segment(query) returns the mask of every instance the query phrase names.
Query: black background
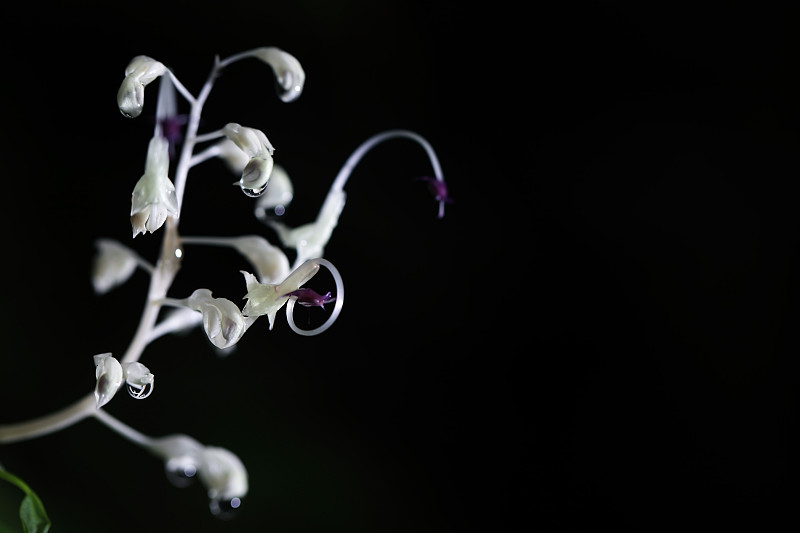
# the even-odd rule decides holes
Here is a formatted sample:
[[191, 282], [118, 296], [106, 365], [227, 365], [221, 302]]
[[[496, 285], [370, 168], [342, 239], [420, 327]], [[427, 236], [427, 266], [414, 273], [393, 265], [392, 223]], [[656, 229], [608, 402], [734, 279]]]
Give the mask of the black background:
[[[798, 138], [797, 12], [745, 3], [676, 3], [654, 8], [631, 3], [541, 3], [514, 9], [499, 2], [468, 7], [456, 2], [305, 2], [199, 7], [195, 4], [33, 7], [2, 16], [5, 24], [2, 98], [5, 228], [0, 423], [47, 414], [93, 390], [93, 354], [124, 351], [135, 329], [148, 280], [141, 272], [107, 296], [94, 296], [88, 277], [96, 237], [115, 237], [154, 259], [160, 234], [130, 238], [130, 191], [142, 172], [151, 114], [128, 121], [116, 109], [115, 94], [130, 58], [143, 53], [162, 61], [196, 94], [215, 57], [273, 44], [297, 56], [308, 75], [303, 97], [288, 105], [275, 98], [270, 70], [255, 62], [241, 62], [218, 79], [204, 114], [206, 131], [234, 121], [264, 130], [296, 185], [288, 221], [292, 226], [312, 220], [343, 160], [368, 136], [393, 127], [415, 130], [434, 144], [455, 201], [438, 221], [435, 203], [415, 177], [430, 171], [422, 150], [406, 140], [382, 144], [365, 158], [347, 184], [348, 203], [325, 254], [344, 275], [348, 302], [333, 329], [315, 338], [298, 338], [280, 317], [272, 332], [258, 322], [228, 358], [219, 359], [201, 333], [156, 341], [141, 359], [158, 377], [158, 387], [146, 402], [117, 397], [106, 409], [138, 430], [154, 436], [180, 432], [233, 451], [247, 464], [251, 488], [239, 517], [229, 522], [212, 518], [200, 486], [178, 490], [167, 482], [160, 462], [91, 419], [37, 440], [0, 447], [1, 464], [27, 481], [41, 495], [57, 531], [509, 531], [586, 531], [609, 526], [618, 531], [769, 525], [789, 517], [797, 499], [796, 287]], [[217, 160], [191, 173], [180, 227], [185, 234], [273, 234], [252, 217], [252, 201], [230, 186], [232, 178]], [[223, 249], [198, 249], [186, 259], [172, 294], [179, 298], [202, 286], [237, 303], [244, 293], [241, 258]], [[3, 506], [14, 506], [14, 490], [2, 491]]]

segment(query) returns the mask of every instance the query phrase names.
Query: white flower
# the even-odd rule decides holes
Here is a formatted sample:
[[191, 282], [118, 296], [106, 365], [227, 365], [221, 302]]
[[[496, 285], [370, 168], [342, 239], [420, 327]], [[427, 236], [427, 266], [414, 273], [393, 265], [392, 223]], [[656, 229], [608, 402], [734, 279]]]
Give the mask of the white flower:
[[294, 247], [297, 252], [296, 263], [323, 256], [324, 249], [330, 238], [345, 204], [346, 194], [342, 189], [333, 189], [329, 193], [315, 221], [295, 228], [290, 228], [278, 221], [268, 219], [264, 222], [276, 231], [283, 245], [287, 247]]
[[190, 297], [185, 300], [185, 305], [202, 313], [204, 330], [210, 341], [218, 348], [228, 348], [236, 343], [247, 329], [244, 318], [238, 307], [232, 302], [224, 298], [213, 298], [210, 289], [196, 289]]
[[167, 69], [163, 64], [147, 56], [141, 55], [133, 58], [125, 70], [125, 77], [117, 93], [117, 102], [121, 113], [127, 117], [133, 118], [141, 114], [144, 102], [144, 87], [157, 78], [165, 73]]
[[196, 474], [208, 491], [208, 495], [212, 502], [222, 500], [231, 500], [244, 497], [248, 491], [248, 475], [243, 463], [236, 455], [224, 448], [203, 445], [187, 435], [179, 434], [155, 439], [149, 447], [152, 453], [164, 459], [167, 472], [191, 477]]
[[263, 218], [267, 216], [267, 210], [274, 209], [275, 214], [282, 215], [293, 198], [293, 186], [287, 172], [281, 165], [275, 164], [270, 179], [270, 184], [264, 194], [260, 196], [256, 202], [255, 213], [258, 218]]
[[144, 174], [137, 183], [132, 194], [131, 220], [134, 238], [140, 233], [153, 232], [163, 225], [168, 215], [178, 216], [178, 204], [174, 186], [168, 176], [169, 165], [168, 142], [165, 138], [157, 135], [152, 138], [149, 143]]
[[102, 238], [96, 241], [96, 246], [98, 250], [93, 262], [91, 281], [96, 294], [103, 294], [128, 280], [138, 265], [137, 253], [115, 240]]
[[220, 157], [232, 172], [237, 175], [240, 175], [251, 158], [232, 141], [228, 137], [217, 143], [218, 154], [217, 157]]
[[302, 264], [296, 269], [280, 284], [265, 284], [259, 283], [255, 276], [249, 272], [241, 271], [245, 278], [248, 293], [244, 296], [248, 300], [242, 312], [245, 317], [255, 317], [267, 315], [269, 323], [269, 330], [273, 328], [276, 314], [289, 298], [289, 293], [298, 289], [319, 271], [320, 265], [317, 260], [309, 260]]
[[95, 390], [96, 406], [98, 409], [110, 401], [120, 387], [124, 379], [122, 365], [109, 353], [99, 354], [94, 356], [94, 361], [96, 368], [96, 377], [97, 381]]
[[198, 469], [198, 476], [208, 490], [208, 496], [213, 500], [229, 500], [246, 495], [248, 488], [248, 479], [246, 470], [240, 459], [226, 448], [206, 446], [200, 455], [200, 461]]
[[225, 136], [247, 155], [249, 159], [242, 171], [241, 178], [239, 184], [245, 194], [252, 196], [260, 196], [265, 190], [268, 184], [273, 167], [273, 160], [272, 156], [274, 149], [264, 133], [260, 130], [242, 126], [236, 123], [228, 123], [222, 130]]
[[250, 52], [251, 55], [270, 65], [276, 76], [278, 86], [280, 99], [285, 102], [290, 102], [297, 99], [302, 93], [305, 79], [305, 73], [299, 61], [292, 55], [276, 47], [261, 47]]
[[128, 391], [131, 396], [137, 399], [143, 399], [151, 394], [154, 386], [154, 376], [145, 365], [137, 362], [122, 364], [125, 380], [128, 386]]
[[147, 367], [140, 363], [136, 362], [122, 364], [109, 353], [94, 355], [94, 361], [96, 368], [96, 375], [97, 381], [95, 391], [96, 407], [100, 408], [111, 400], [121, 386], [123, 381], [127, 383], [130, 395], [135, 398], [142, 399], [150, 395], [154, 386], [154, 376]]

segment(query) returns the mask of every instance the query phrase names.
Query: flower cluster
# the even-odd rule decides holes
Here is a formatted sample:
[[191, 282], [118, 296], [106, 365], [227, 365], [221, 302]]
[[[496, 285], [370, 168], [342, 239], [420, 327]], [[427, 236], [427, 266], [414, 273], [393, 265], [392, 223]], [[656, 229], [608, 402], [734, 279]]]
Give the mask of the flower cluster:
[[[227, 350], [235, 346], [259, 318], [266, 315], [269, 332], [276, 326], [279, 312], [284, 306], [289, 329], [302, 336], [318, 335], [330, 328], [340, 315], [344, 301], [344, 282], [338, 268], [323, 256], [345, 205], [345, 183], [359, 161], [378, 143], [397, 138], [412, 139], [428, 153], [434, 176], [426, 179], [443, 216], [443, 204], [450, 201], [435, 151], [421, 135], [405, 130], [391, 130], [372, 136], [355, 150], [338, 173], [315, 221], [292, 228], [279, 220], [294, 198], [294, 187], [285, 168], [273, 161], [274, 149], [263, 130], [230, 122], [208, 132], [199, 132], [201, 112], [214, 84], [230, 64], [249, 58], [258, 59], [273, 69], [280, 101], [294, 102], [301, 95], [306, 76], [297, 58], [275, 47], [260, 47], [216, 61], [202, 89], [194, 96], [162, 62], [143, 55], [134, 57], [127, 66], [117, 97], [120, 113], [134, 119], [143, 113], [146, 86], [159, 79], [154, 132], [147, 145], [144, 173], [132, 188], [130, 218], [133, 236], [163, 233], [160, 252], [153, 264], [145, 260], [130, 247], [111, 239], [99, 239], [92, 269], [92, 283], [97, 294], [104, 294], [127, 282], [140, 267], [151, 278], [137, 334], [118, 360], [111, 352], [94, 355], [96, 385], [93, 394], [53, 414], [17, 424], [0, 425], [0, 443], [18, 441], [54, 432], [90, 416], [163, 459], [169, 479], [199, 478], [208, 490], [211, 509], [216, 515], [240, 506], [248, 490], [248, 476], [242, 460], [225, 448], [201, 444], [185, 434], [156, 438], [143, 435], [107, 412], [106, 407], [124, 385], [132, 398], [143, 399], [152, 394], [156, 376], [139, 361], [148, 346], [162, 336], [200, 326], [214, 350]], [[241, 192], [254, 199], [253, 214], [277, 237], [278, 245], [261, 235], [221, 236], [184, 236], [179, 230], [183, 195], [190, 169], [212, 158], [222, 159], [237, 177]], [[172, 295], [172, 283], [184, 257], [192, 246], [226, 246], [238, 252], [252, 267], [241, 271], [244, 281], [240, 298], [246, 302], [241, 308], [228, 298], [218, 297], [207, 287], [196, 287], [190, 294]], [[303, 329], [294, 322], [295, 304], [325, 316], [320, 325]], [[334, 284], [321, 294], [307, 285], [323, 268], [330, 273]], [[177, 94], [181, 95], [190, 108], [188, 114], [178, 115]], [[283, 247], [294, 255], [292, 262]]]

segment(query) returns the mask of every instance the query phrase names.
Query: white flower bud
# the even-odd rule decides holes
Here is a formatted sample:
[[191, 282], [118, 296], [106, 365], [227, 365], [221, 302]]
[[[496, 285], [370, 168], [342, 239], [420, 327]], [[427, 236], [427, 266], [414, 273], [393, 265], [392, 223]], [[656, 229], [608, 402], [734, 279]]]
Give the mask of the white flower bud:
[[133, 362], [122, 365], [124, 378], [128, 386], [128, 391], [131, 396], [137, 399], [143, 399], [151, 394], [154, 386], [154, 376], [145, 365], [138, 362]]
[[292, 55], [276, 47], [262, 47], [252, 51], [251, 54], [269, 65], [273, 70], [275, 74], [278, 87], [278, 94], [281, 100], [285, 102], [290, 102], [298, 98], [301, 94], [304, 86], [305, 74], [300, 62]]
[[222, 130], [225, 136], [250, 158], [243, 169], [239, 184], [245, 194], [256, 197], [261, 195], [267, 187], [273, 167], [273, 160], [272, 156], [274, 149], [264, 133], [257, 129], [245, 127], [235, 123], [228, 123]]
[[163, 225], [168, 215], [178, 216], [178, 204], [174, 186], [168, 176], [169, 165], [168, 142], [164, 137], [154, 136], [149, 143], [144, 174], [137, 183], [132, 194], [131, 220], [134, 238], [140, 233], [153, 232]]
[[269, 182], [273, 167], [273, 158], [269, 155], [265, 158], [252, 158], [244, 168], [239, 184], [243, 192], [247, 195], [253, 197], [258, 197], [262, 195], [266, 189]]
[[128, 280], [137, 267], [137, 256], [134, 251], [114, 240], [101, 238], [96, 241], [96, 246], [98, 250], [93, 262], [92, 275], [91, 281], [96, 294], [103, 294]]
[[218, 157], [221, 158], [234, 175], [240, 175], [249, 161], [250, 160], [249, 156], [232, 141], [228, 138], [225, 138], [216, 145], [219, 151]]
[[255, 213], [258, 218], [264, 218], [267, 214], [267, 210], [274, 209], [275, 214], [280, 215], [284, 213], [286, 208], [291, 202], [293, 198], [293, 185], [285, 169], [280, 165], [275, 164], [271, 174], [269, 186], [263, 195], [260, 196], [256, 203], [255, 209]]
[[199, 478], [208, 490], [208, 496], [213, 500], [228, 500], [245, 496], [248, 490], [248, 476], [244, 465], [236, 455], [224, 448], [207, 446], [201, 451], [198, 472]]
[[123, 369], [119, 362], [109, 353], [99, 354], [94, 356], [94, 362], [96, 366], [96, 375], [97, 381], [95, 390], [96, 406], [98, 409], [110, 401], [120, 387], [123, 381]]
[[144, 87], [166, 72], [166, 67], [161, 63], [147, 56], [141, 55], [133, 58], [125, 70], [125, 77], [118, 91], [117, 98], [118, 106], [122, 114], [130, 118], [140, 115], [144, 104]]
[[148, 447], [150, 451], [164, 460], [167, 472], [171, 474], [185, 475], [190, 477], [196, 474], [207, 490], [209, 498], [213, 501], [228, 500], [245, 497], [249, 489], [247, 471], [241, 460], [229, 450], [218, 447], [206, 446], [186, 435], [178, 434], [156, 439]]
[[186, 301], [186, 305], [193, 309], [202, 313], [204, 330], [210, 341], [218, 348], [228, 348], [236, 343], [247, 329], [241, 311], [233, 302], [224, 298], [213, 298], [210, 289], [197, 289]]

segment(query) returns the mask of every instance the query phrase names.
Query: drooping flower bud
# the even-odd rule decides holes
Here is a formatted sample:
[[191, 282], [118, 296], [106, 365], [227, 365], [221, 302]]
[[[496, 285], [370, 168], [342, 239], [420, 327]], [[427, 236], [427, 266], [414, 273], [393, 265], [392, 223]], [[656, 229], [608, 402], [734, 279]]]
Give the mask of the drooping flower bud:
[[279, 98], [285, 102], [290, 102], [297, 99], [302, 93], [305, 80], [305, 73], [299, 61], [292, 55], [276, 47], [262, 47], [251, 51], [251, 54], [269, 65], [275, 73]]
[[91, 281], [96, 294], [104, 294], [113, 288], [126, 282], [135, 270], [138, 263], [136, 252], [115, 240], [102, 238], [96, 241], [96, 246], [98, 250], [93, 262]]
[[145, 365], [138, 362], [133, 362], [122, 365], [125, 380], [128, 386], [128, 391], [131, 396], [136, 399], [143, 399], [147, 397], [152, 393], [154, 385], [154, 376]]
[[141, 55], [133, 58], [125, 70], [125, 77], [118, 91], [117, 100], [120, 111], [126, 117], [133, 118], [140, 115], [144, 105], [144, 87], [166, 72], [166, 67], [161, 63], [147, 56]]
[[225, 448], [210, 446], [205, 446], [196, 440], [184, 434], [178, 434], [155, 439], [147, 446], [151, 452], [164, 460], [168, 476], [172, 479], [182, 479], [181, 485], [186, 486], [185, 480], [197, 476], [206, 489], [211, 502], [212, 513], [221, 501], [231, 502], [235, 507], [249, 490], [248, 474], [243, 462], [234, 454]]
[[241, 178], [239, 184], [243, 192], [249, 196], [258, 197], [266, 190], [274, 164], [272, 156], [274, 149], [264, 133], [257, 129], [242, 126], [236, 123], [228, 123], [222, 130], [225, 136], [230, 140], [250, 158], [242, 171]]
[[232, 302], [224, 298], [213, 298], [210, 289], [196, 289], [190, 297], [185, 300], [187, 306], [202, 313], [204, 330], [210, 341], [218, 348], [227, 348], [236, 344], [247, 329], [244, 318], [238, 307]]
[[168, 215], [178, 216], [178, 206], [175, 188], [168, 176], [169, 166], [168, 142], [164, 137], [156, 135], [149, 142], [144, 175], [140, 178], [135, 187], [132, 194], [131, 220], [134, 239], [139, 233], [153, 232], [163, 225]]
[[120, 387], [124, 379], [122, 365], [109, 353], [99, 354], [94, 356], [94, 361], [96, 368], [96, 376], [97, 380], [95, 390], [96, 406], [98, 409], [110, 401]]

